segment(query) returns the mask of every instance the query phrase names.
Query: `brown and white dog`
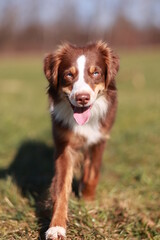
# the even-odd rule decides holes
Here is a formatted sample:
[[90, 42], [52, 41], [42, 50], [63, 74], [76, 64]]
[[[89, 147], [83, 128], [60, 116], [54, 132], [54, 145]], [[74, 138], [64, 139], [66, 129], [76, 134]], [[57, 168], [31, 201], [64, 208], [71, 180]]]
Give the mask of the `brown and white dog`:
[[117, 94], [115, 78], [119, 68], [119, 59], [108, 46], [105, 42], [99, 41], [81, 48], [68, 44], [63, 44], [55, 53], [47, 55], [44, 61], [44, 71], [49, 83], [48, 93], [51, 105], [51, 110], [53, 130], [53, 135], [55, 146], [55, 166], [56, 172], [51, 185], [50, 191], [53, 202], [53, 214], [49, 228], [46, 234], [46, 239], [63, 239], [66, 235], [66, 227], [68, 204], [68, 200], [75, 168], [80, 165], [83, 170], [81, 181], [82, 196], [86, 199], [94, 199], [96, 186], [98, 182], [101, 162], [106, 140], [109, 136], [110, 131], [114, 121], [117, 107]]

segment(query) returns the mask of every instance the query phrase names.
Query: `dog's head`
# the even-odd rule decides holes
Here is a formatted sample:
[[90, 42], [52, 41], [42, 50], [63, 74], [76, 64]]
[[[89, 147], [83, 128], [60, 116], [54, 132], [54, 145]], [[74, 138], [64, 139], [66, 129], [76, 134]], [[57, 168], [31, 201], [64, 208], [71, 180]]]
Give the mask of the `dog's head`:
[[74, 117], [77, 122], [82, 125], [89, 119], [90, 114], [90, 110], [92, 106], [96, 100], [108, 87], [111, 81], [114, 80], [116, 74], [119, 68], [119, 59], [108, 46], [106, 43], [99, 41], [97, 43], [89, 45], [85, 47], [76, 47], [69, 44], [65, 44], [60, 47], [54, 54], [50, 54], [45, 58], [44, 65], [44, 71], [47, 78], [49, 82], [49, 95], [53, 98], [55, 103], [61, 99], [67, 98], [71, 105], [73, 109], [74, 113]]

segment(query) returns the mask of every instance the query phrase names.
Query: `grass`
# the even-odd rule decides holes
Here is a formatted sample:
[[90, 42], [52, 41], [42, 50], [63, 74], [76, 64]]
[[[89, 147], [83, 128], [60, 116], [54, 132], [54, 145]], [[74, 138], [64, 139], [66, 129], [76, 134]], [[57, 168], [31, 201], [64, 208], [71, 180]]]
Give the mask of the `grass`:
[[[72, 196], [69, 203], [69, 219], [67, 235], [69, 239], [151, 239], [160, 240], [160, 126], [159, 122], [160, 116], [160, 86], [159, 75], [160, 49], [130, 52], [120, 52], [121, 66], [117, 80], [119, 92], [119, 106], [116, 123], [114, 127], [104, 155], [101, 177], [97, 192], [96, 200], [92, 203], [86, 203]], [[0, 184], [0, 239], [43, 239], [43, 234], [49, 223], [49, 218], [38, 211], [39, 207], [38, 199], [43, 195], [45, 187], [47, 189], [51, 180], [52, 172], [52, 156], [53, 152], [50, 120], [47, 107], [47, 98], [45, 94], [47, 83], [44, 78], [42, 70], [42, 57], [28, 57], [6, 58], [0, 59]]]

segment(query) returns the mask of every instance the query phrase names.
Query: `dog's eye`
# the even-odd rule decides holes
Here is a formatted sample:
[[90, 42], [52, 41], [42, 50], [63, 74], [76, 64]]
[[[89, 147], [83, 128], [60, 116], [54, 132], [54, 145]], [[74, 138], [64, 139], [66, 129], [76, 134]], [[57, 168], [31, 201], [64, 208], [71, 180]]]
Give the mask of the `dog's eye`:
[[72, 78], [73, 76], [74, 75], [70, 72], [66, 74], [66, 77]]
[[99, 76], [100, 73], [98, 71], [94, 71], [93, 74], [94, 78], [95, 77]]

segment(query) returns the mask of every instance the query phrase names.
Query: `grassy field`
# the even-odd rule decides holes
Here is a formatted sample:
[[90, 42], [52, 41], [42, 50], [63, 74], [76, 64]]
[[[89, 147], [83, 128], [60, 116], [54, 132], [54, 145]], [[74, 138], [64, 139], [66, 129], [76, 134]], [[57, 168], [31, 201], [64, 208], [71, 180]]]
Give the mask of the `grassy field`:
[[[119, 92], [119, 106], [116, 123], [113, 129], [110, 141], [108, 142], [104, 156], [100, 182], [97, 191], [96, 201], [89, 204], [72, 196], [69, 205], [69, 219], [67, 235], [67, 239], [111, 239], [115, 240], [124, 239], [152, 239], [156, 240], [160, 239], [160, 78], [160, 49], [155, 50], [127, 51], [120, 52], [121, 66], [117, 80]], [[21, 239], [43, 239], [43, 234], [49, 223], [49, 218], [43, 210], [43, 204], [39, 203], [51, 180], [52, 172], [52, 143], [50, 119], [47, 106], [47, 98], [45, 94], [47, 83], [43, 75], [42, 64], [43, 57], [33, 57], [0, 58], [0, 239], [8, 240]]]

